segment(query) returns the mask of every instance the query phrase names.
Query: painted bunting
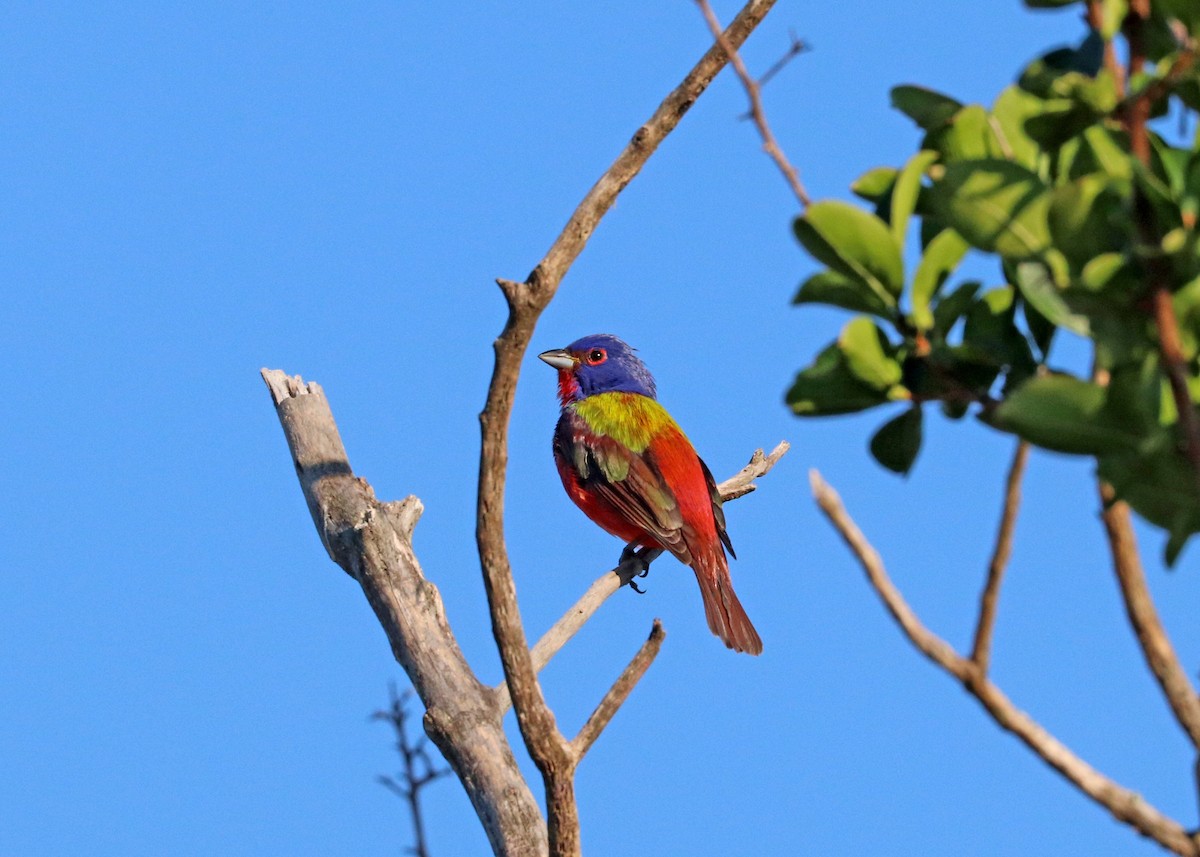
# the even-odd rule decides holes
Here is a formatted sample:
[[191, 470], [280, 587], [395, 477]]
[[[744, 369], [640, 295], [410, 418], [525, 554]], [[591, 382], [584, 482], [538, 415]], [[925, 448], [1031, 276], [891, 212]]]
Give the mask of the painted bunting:
[[667, 550], [696, 573], [710, 630], [732, 649], [753, 654], [762, 653], [762, 642], [733, 590], [725, 550], [734, 555], [714, 478], [678, 425], [656, 399], [655, 381], [633, 349], [614, 335], [600, 334], [585, 336], [565, 348], [541, 353], [539, 358], [557, 369], [561, 414], [553, 436], [553, 456], [568, 496], [593, 522], [627, 543], [624, 559], [634, 550], [655, 549]]

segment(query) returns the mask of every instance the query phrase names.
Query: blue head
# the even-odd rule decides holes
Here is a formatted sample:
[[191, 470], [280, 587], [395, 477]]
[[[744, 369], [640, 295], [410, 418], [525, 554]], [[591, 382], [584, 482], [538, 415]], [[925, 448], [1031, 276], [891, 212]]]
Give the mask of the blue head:
[[650, 373], [631, 347], [617, 337], [609, 334], [593, 334], [577, 340], [565, 348], [544, 352], [538, 357], [559, 371], [559, 394], [564, 405], [598, 393], [613, 392], [627, 392], [640, 394], [652, 398], [656, 397], [655, 383]]

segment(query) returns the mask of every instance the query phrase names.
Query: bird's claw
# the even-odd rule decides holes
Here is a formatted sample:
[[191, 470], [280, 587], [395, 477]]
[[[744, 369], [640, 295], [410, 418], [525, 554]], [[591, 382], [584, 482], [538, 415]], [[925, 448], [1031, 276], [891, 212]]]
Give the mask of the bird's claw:
[[633, 572], [628, 583], [631, 589], [639, 594], [644, 594], [646, 590], [642, 589], [633, 581], [632, 577], [644, 578], [648, 576], [650, 564], [642, 549], [638, 548], [636, 542], [628, 545], [622, 551], [619, 562], [623, 566], [635, 565], [641, 568]]

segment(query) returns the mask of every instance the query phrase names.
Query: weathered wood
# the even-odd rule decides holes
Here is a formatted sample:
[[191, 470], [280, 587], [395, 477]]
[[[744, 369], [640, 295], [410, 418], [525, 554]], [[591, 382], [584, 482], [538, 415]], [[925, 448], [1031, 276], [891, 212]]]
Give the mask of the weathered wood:
[[412, 547], [412, 533], [423, 507], [414, 496], [397, 502], [380, 502], [367, 482], [354, 476], [327, 401], [319, 385], [266, 368], [261, 373], [270, 389], [317, 532], [332, 559], [359, 583], [386, 634], [397, 662], [403, 667], [425, 707], [424, 729], [441, 751], [466, 790], [496, 854], [508, 857], [541, 857], [548, 852], [546, 824], [513, 755], [502, 726], [502, 714], [490, 689], [480, 683], [467, 663], [450, 628], [437, 587], [424, 577]]

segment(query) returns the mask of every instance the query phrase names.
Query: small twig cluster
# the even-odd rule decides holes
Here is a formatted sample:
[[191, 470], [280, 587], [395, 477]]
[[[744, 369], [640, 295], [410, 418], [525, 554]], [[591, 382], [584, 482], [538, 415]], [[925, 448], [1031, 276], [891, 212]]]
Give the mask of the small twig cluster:
[[757, 80], [749, 72], [737, 51], [737, 47], [729, 42], [723, 32], [719, 21], [707, 0], [696, 0], [710, 30], [717, 43], [726, 54], [732, 67], [742, 83], [750, 102], [749, 115], [757, 128], [763, 141], [763, 149], [776, 164], [802, 208], [806, 208], [810, 203], [810, 199], [799, 178], [798, 172], [788, 159], [779, 145], [768, 123], [761, 99], [761, 87], [783, 68], [793, 58], [808, 49], [807, 45], [793, 35], [790, 50]]
[[429, 857], [420, 801], [420, 791], [434, 781], [451, 773], [450, 768], [438, 766], [431, 755], [427, 736], [421, 734], [414, 739], [409, 733], [410, 704], [413, 694], [411, 689], [398, 694], [393, 683], [389, 688], [389, 705], [387, 709], [375, 712], [371, 719], [388, 722], [392, 726], [396, 737], [395, 745], [403, 766], [398, 778], [380, 774], [376, 780], [406, 802], [411, 815], [414, 833], [414, 845], [408, 849], [416, 857]]

